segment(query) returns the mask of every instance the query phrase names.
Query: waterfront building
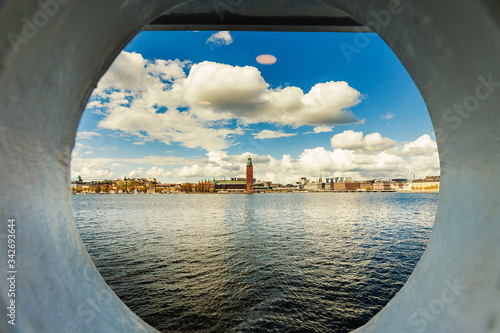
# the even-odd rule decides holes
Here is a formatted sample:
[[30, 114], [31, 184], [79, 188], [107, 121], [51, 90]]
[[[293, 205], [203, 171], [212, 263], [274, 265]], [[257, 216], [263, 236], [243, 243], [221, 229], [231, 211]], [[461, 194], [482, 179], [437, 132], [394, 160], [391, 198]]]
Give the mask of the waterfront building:
[[360, 189], [360, 183], [356, 182], [335, 182], [334, 185], [334, 190], [337, 191], [356, 191]]
[[397, 191], [399, 191], [404, 190], [404, 189], [406, 182], [399, 182], [391, 181], [391, 189]]
[[305, 177], [301, 177], [299, 181], [300, 184], [303, 185], [307, 185], [305, 184], [309, 183], [309, 179], [308, 179]]
[[364, 191], [368, 191], [373, 190], [373, 181], [362, 181], [364, 182], [359, 182], [359, 184], [360, 190]]
[[281, 185], [277, 187], [272, 189], [273, 192], [295, 192], [298, 190], [300, 190], [300, 186], [291, 184], [287, 184], [285, 185], [279, 184]]
[[306, 191], [318, 191], [318, 185], [319, 187], [318, 183], [314, 182], [310, 183], [308, 183], [303, 186], [303, 189]]
[[328, 191], [333, 191], [334, 189], [334, 181], [333, 183], [332, 178], [326, 178], [325, 180], [325, 184], [324, 189]]
[[411, 183], [411, 190], [413, 191], [426, 192], [439, 192], [440, 182], [440, 176], [426, 176], [426, 178], [425, 179], [421, 179], [415, 180]]
[[400, 178], [396, 179], [390, 179], [391, 182], [400, 183], [407, 183], [408, 181], [408, 179], [405, 179]]
[[270, 189], [271, 191], [271, 182], [266, 182], [263, 181], [259, 182], [254, 182], [253, 187], [254, 192], [260, 193], [269, 191]]
[[[249, 183], [245, 180], [246, 181], [236, 180], [214, 180], [214, 192], [223, 193], [243, 193], [247, 192], [248, 184]], [[253, 183], [252, 185], [252, 190], [253, 188]]]
[[[230, 181], [225, 179], [221, 180], [216, 180], [215, 178], [211, 181], [208, 180], [200, 181], [196, 184], [196, 191], [202, 193], [254, 193], [255, 180], [253, 177], [253, 168], [251, 156], [249, 156], [247, 160], [246, 171], [246, 178], [232, 177]], [[259, 183], [259, 192], [266, 191], [268, 190], [270, 184], [266, 183]]]
[[317, 190], [319, 191], [323, 191], [325, 187], [325, 185], [322, 180], [322, 175], [320, 172], [320, 174], [317, 186]]
[[327, 191], [332, 191], [336, 190], [334, 188], [334, 183], [325, 183], [325, 185], [324, 189]]
[[325, 180], [327, 184], [332, 183], [349, 182], [353, 181], [351, 177], [332, 177], [330, 178], [326, 178]]
[[[299, 182], [297, 182], [295, 186], [294, 186], [290, 184], [287, 188], [301, 189], [307, 191], [321, 191], [325, 190], [325, 183], [323, 183], [323, 181], [321, 173], [320, 174], [318, 180], [318, 182], [309, 182], [308, 178], [302, 177]], [[304, 181], [307, 181], [307, 183], [303, 184]]]
[[393, 190], [391, 187], [392, 183], [390, 182], [385, 181], [381, 181], [379, 182], [375, 182], [373, 185], [373, 190], [376, 191], [389, 191]]

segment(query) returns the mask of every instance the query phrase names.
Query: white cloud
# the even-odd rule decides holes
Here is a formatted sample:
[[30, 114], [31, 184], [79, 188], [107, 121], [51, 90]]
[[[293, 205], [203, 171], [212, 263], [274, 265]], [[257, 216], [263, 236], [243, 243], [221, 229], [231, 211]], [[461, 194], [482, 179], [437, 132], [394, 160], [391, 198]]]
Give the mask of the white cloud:
[[191, 162], [190, 160], [182, 157], [166, 156], [160, 156], [151, 155], [147, 156], [144, 156], [140, 158], [129, 158], [113, 159], [109, 159], [109, 161], [121, 162], [123, 163], [144, 164], [150, 164], [158, 166], [162, 166], [181, 165], [190, 164]]
[[207, 44], [211, 44], [219, 46], [226, 45], [230, 45], [233, 41], [233, 39], [229, 31], [221, 31], [211, 35], [207, 40], [206, 42]]
[[400, 154], [404, 156], [426, 156], [438, 153], [437, 152], [437, 146], [436, 142], [432, 140], [432, 139], [429, 135], [425, 134], [420, 137], [416, 140], [412, 142], [405, 144], [401, 150]]
[[[266, 155], [252, 154], [255, 175], [257, 179], [277, 181], [284, 183], [293, 183], [303, 176], [315, 179], [322, 171], [323, 177], [344, 176], [351, 176], [353, 172], [368, 178], [371, 172], [378, 178], [410, 178], [412, 173], [423, 175], [430, 175], [439, 174], [439, 161], [437, 153], [432, 151], [432, 142], [427, 142], [429, 150], [424, 155], [412, 156], [404, 156], [403, 151], [409, 147], [417, 146], [428, 140], [425, 135], [410, 143], [397, 145], [382, 151], [370, 151], [370, 149], [359, 149], [353, 150], [339, 149], [329, 150], [322, 147], [318, 147], [311, 149], [306, 149], [295, 159], [286, 154], [279, 159]], [[244, 177], [245, 171], [245, 163], [249, 152], [238, 155], [228, 155], [224, 152], [211, 152], [207, 154], [208, 159], [194, 161], [191, 165], [173, 169], [165, 174], [169, 177], [178, 178], [190, 178], [194, 180], [215, 177]], [[369, 139], [367, 146], [372, 146]]]
[[155, 166], [146, 171], [146, 176], [149, 178], [158, 178], [163, 177], [165, 176], [165, 172], [163, 168], [159, 168]]
[[70, 175], [72, 179], [76, 179], [79, 175], [86, 181], [93, 180], [112, 179], [115, 175], [112, 169], [109, 164], [105, 163], [100, 163], [98, 160], [85, 158], [72, 158], [71, 167], [71, 171]]
[[81, 132], [77, 132], [76, 136], [76, 140], [91, 140], [93, 137], [98, 136], [102, 135], [96, 132], [88, 131], [79, 131]]
[[257, 139], [268, 139], [275, 138], [288, 137], [298, 135], [295, 133], [286, 133], [282, 131], [262, 130], [261, 132], [251, 134]]
[[[120, 159], [102, 158], [73, 158], [71, 165], [71, 177], [75, 178], [80, 174], [85, 179], [97, 179], [112, 178], [116, 172], [114, 168], [127, 165], [131, 171], [128, 177], [140, 177], [144, 175], [167, 181], [187, 180], [194, 181], [206, 178], [211, 179], [215, 177], [244, 177], [246, 160], [250, 153], [252, 156], [256, 178], [263, 180], [278, 181], [282, 183], [293, 183], [303, 176], [315, 179], [321, 171], [324, 177], [343, 176], [351, 176], [353, 172], [368, 177], [371, 173], [378, 178], [410, 178], [412, 172], [422, 176], [439, 174], [439, 162], [436, 143], [427, 135], [423, 135], [412, 142], [400, 143], [382, 137], [377, 132], [364, 136], [351, 131], [345, 131], [332, 137], [339, 139], [353, 137], [355, 140], [345, 140], [343, 148], [335, 148], [331, 150], [324, 147], [305, 149], [296, 159], [287, 154], [279, 158], [247, 152], [237, 155], [229, 155], [223, 151], [209, 151], [204, 158], [186, 158], [162, 156], [145, 156], [141, 158], [124, 158]], [[388, 147], [380, 150], [381, 145]], [[358, 144], [354, 149], [353, 142]], [[365, 145], [359, 147], [359, 142]], [[346, 145], [351, 148], [345, 150]]]
[[[243, 134], [243, 130], [237, 127], [220, 129], [213, 121], [229, 120], [235, 119], [244, 124], [266, 122], [294, 126], [311, 125], [316, 126], [315, 131], [326, 131], [334, 125], [360, 122], [349, 109], [361, 101], [361, 94], [344, 82], [332, 82], [318, 83], [305, 94], [299, 87], [270, 88], [257, 68], [250, 66], [240, 67], [205, 61], [191, 66], [190, 61], [170, 60], [147, 60], [137, 53], [122, 52], [98, 84], [93, 96], [94, 100], [89, 106], [102, 108], [97, 110], [105, 117], [98, 125], [102, 128], [114, 130], [138, 137], [142, 142], [155, 140], [169, 144], [176, 141], [189, 148], [202, 148], [208, 151], [220, 150], [228, 147], [232, 137]], [[209, 102], [209, 105], [199, 105], [200, 101]], [[184, 72], [190, 68], [189, 75]]]
[[147, 143], [143, 141], [137, 141], [132, 143], [135, 145], [144, 145]]
[[157, 87], [162, 86], [162, 80], [167, 81], [171, 81], [185, 76], [184, 68], [189, 66], [190, 61], [181, 61], [177, 59], [173, 60], [164, 60], [158, 59], [154, 61], [148, 61], [140, 54], [133, 52], [133, 53], [122, 51], [105, 74], [100, 80], [94, 93], [101, 96], [105, 90], [109, 91], [113, 89], [123, 92], [127, 91], [136, 91], [146, 87]]
[[312, 132], [307, 132], [303, 134], [306, 134], [315, 133], [315, 134], [319, 133], [332, 132], [334, 127], [330, 126], [318, 126], [314, 127]]
[[[131, 169], [131, 166], [151, 165], [155, 166], [146, 171], [147, 175], [156, 172], [165, 175], [162, 168], [157, 166], [162, 166], [166, 167], [171, 166], [190, 165], [201, 162], [186, 159], [181, 157], [157, 156], [146, 156], [139, 158], [105, 158], [85, 157], [77, 152], [73, 151], [71, 163], [71, 178], [74, 179], [80, 174], [85, 181], [92, 180], [114, 179], [117, 173], [115, 168], [127, 168]], [[135, 174], [142, 173], [145, 167], [141, 167], [133, 171]]]
[[389, 111], [387, 113], [381, 116], [380, 117], [381, 120], [389, 120], [391, 119], [396, 115], [394, 114]]
[[333, 128], [329, 126], [317, 126], [312, 130], [316, 133], [331, 132], [333, 131]]
[[88, 103], [86, 107], [90, 109], [91, 108], [101, 108], [106, 106], [101, 102], [102, 101], [96, 100], [94, 101], [93, 101], [89, 103]]
[[[291, 86], [282, 88], [271, 89], [257, 68], [250, 66], [239, 67], [206, 61], [193, 65], [187, 79], [181, 82], [185, 91], [184, 96], [193, 113], [206, 120], [238, 119], [245, 123], [273, 122], [285, 125], [291, 125], [296, 127], [304, 125], [330, 125], [356, 123], [360, 122], [349, 109], [361, 102], [361, 93], [344, 82], [328, 82], [315, 84], [306, 95], [300, 88]], [[199, 101], [210, 101], [210, 106], [200, 106]]]
[[83, 149], [90, 149], [92, 148], [81, 143], [77, 143], [79, 142], [75, 143], [75, 147]]
[[380, 151], [391, 148], [397, 145], [397, 142], [391, 139], [387, 138], [383, 138], [380, 134], [376, 132], [363, 137], [363, 132], [355, 132], [351, 130], [348, 130], [341, 133], [334, 135], [331, 139], [331, 144], [332, 148], [339, 149], [368, 152], [367, 153]]
[[143, 171], [144, 171], [143, 167], [140, 167], [130, 172], [128, 175], [129, 178], [139, 178], [143, 177]]
[[157, 140], [166, 144], [177, 142], [188, 148], [196, 148], [200, 147], [207, 150], [220, 150], [228, 147], [230, 137], [243, 134], [243, 130], [239, 127], [231, 129], [222, 129], [213, 127], [208, 121], [197, 117], [190, 111], [179, 112], [176, 107], [188, 106], [184, 100], [184, 88], [182, 83], [185, 79], [184, 69], [189, 67], [190, 63], [186, 61], [172, 60], [161, 60], [149, 61], [144, 59], [140, 54], [134, 53], [122, 52], [102, 79], [94, 93], [94, 98], [100, 99], [106, 107], [105, 116], [98, 124], [99, 127], [119, 131], [139, 138], [140, 142]]

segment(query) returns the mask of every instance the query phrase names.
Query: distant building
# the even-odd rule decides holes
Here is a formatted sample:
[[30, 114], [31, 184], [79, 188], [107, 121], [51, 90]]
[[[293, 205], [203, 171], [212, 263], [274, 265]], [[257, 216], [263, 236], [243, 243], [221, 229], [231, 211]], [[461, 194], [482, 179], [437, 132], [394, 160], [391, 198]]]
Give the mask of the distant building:
[[308, 183], [303, 186], [303, 189], [306, 191], [318, 191], [318, 183], [314, 182], [310, 183]]
[[440, 184], [440, 176], [428, 176], [424, 179], [422, 179], [414, 180], [411, 184], [411, 190], [413, 191], [428, 192], [439, 192]]
[[325, 183], [324, 185], [322, 178], [322, 175], [321, 172], [318, 180], [317, 189], [319, 191], [323, 191], [325, 187]]
[[253, 193], [255, 189], [255, 186], [258, 186], [259, 191], [264, 191], [268, 190], [270, 184], [262, 182], [260, 183], [255, 183], [255, 179], [253, 177], [253, 168], [251, 156], [249, 156], [247, 160], [246, 171], [246, 178], [233, 177], [229, 180], [216, 180], [215, 177], [212, 181], [206, 180], [198, 182], [195, 187], [197, 192], [204, 193], [249, 193]]
[[364, 182], [359, 182], [359, 184], [360, 190], [364, 191], [368, 191], [373, 190], [373, 182], [371, 181], [362, 181]]
[[[308, 182], [309, 184], [309, 180], [305, 177], [301, 177], [298, 182], [295, 183], [295, 187], [299, 189], [304, 189], [304, 187]], [[276, 187], [280, 187], [278, 186], [280, 185], [276, 186]]]
[[[214, 192], [220, 192], [225, 193], [223, 192], [232, 193], [242, 193], [247, 192], [248, 185], [248, 181], [219, 180], [215, 180], [214, 183]], [[253, 191], [253, 181], [252, 183], [252, 193]]]
[[[318, 182], [309, 182], [308, 178], [303, 177], [294, 185], [290, 184], [287, 186], [288, 188], [301, 189], [307, 191], [313, 191], [313, 192], [317, 191], [321, 191], [325, 190], [325, 184], [323, 181], [321, 173], [320, 174], [318, 178]], [[304, 184], [303, 184], [306, 180], [308, 182]]]
[[234, 181], [246, 181], [246, 178], [236, 177], [232, 177], [231, 180]]
[[[336, 183], [331, 182], [327, 182], [329, 181], [325, 182], [324, 186], [324, 190], [330, 191], [334, 191], [335, 190], [334, 185]], [[325, 179], [328, 180], [328, 179], [329, 178]]]
[[338, 182], [334, 183], [334, 190], [337, 191], [356, 191], [360, 189], [360, 184], [361, 183], [349, 181], [351, 182]]
[[325, 178], [326, 184], [333, 183], [347, 182], [351, 182], [352, 180], [352, 178], [350, 177], [334, 177], [330, 178]]
[[253, 186], [253, 190], [256, 192], [266, 192], [270, 190], [271, 188], [271, 182], [254, 182]]
[[391, 189], [397, 191], [399, 191], [404, 190], [405, 186], [406, 184], [407, 186], [407, 182], [403, 182], [399, 181], [400, 182], [395, 181], [391, 181]]
[[391, 187], [391, 183], [389, 182], [375, 182], [373, 185], [373, 190], [376, 191], [388, 191], [393, 190]]

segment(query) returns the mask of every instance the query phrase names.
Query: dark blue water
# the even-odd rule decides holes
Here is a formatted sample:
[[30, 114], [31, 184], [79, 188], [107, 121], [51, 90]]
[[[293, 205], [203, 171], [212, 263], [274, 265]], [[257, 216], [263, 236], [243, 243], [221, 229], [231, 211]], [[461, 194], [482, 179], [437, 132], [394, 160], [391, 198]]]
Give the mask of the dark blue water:
[[404, 284], [423, 252], [429, 238], [438, 202], [438, 194], [362, 193], [299, 193], [293, 194], [216, 195], [210, 194], [162, 195], [74, 195], [73, 201], [78, 229], [90, 255], [104, 278], [114, 291], [131, 309], [152, 326], [163, 332], [347, 332], [364, 324], [384, 306]]

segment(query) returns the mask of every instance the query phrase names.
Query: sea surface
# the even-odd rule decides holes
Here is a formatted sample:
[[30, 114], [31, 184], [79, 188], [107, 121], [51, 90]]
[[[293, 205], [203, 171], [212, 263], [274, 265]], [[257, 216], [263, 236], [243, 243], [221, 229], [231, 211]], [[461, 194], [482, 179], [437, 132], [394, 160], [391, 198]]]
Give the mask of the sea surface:
[[77, 227], [89, 253], [105, 280], [130, 309], [161, 332], [348, 332], [363, 325], [385, 305], [405, 283], [425, 249], [431, 231], [438, 202], [438, 194], [366, 193], [285, 193], [281, 194], [252, 194], [72, 195]]

